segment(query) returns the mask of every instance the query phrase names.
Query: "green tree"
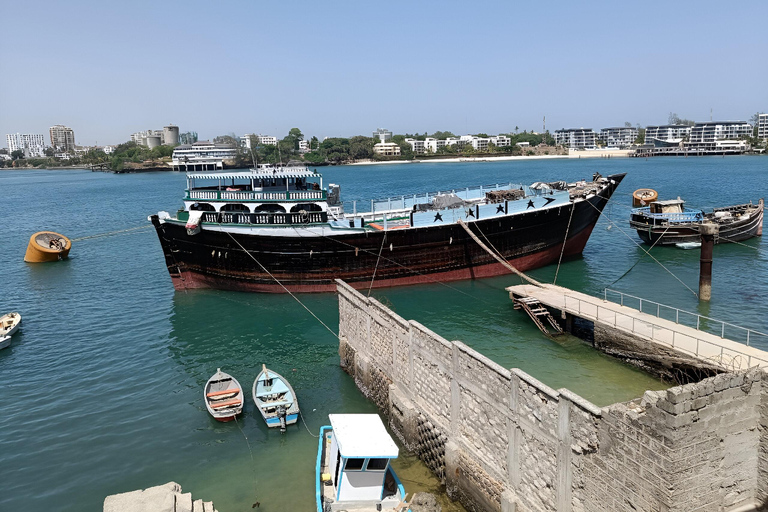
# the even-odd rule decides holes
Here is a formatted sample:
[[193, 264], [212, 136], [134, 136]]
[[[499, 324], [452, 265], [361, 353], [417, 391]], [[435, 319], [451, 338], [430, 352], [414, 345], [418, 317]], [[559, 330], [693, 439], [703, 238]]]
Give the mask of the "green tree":
[[644, 128], [638, 128], [638, 136], [635, 141], [635, 144], [644, 144], [645, 142], [645, 137], [646, 129]]
[[315, 136], [313, 136], [310, 141], [310, 149], [313, 150], [318, 149], [319, 147], [319, 141], [317, 137]]
[[429, 136], [431, 137], [439, 140], [443, 140], [448, 138], [451, 137], [456, 137], [452, 132], [448, 131], [437, 131], [431, 135]]
[[693, 126], [696, 122], [691, 120], [681, 118], [675, 113], [670, 112], [668, 119], [668, 124], [673, 125], [680, 125]]
[[15, 150], [11, 152], [11, 156], [13, 160], [16, 160], [23, 159], [24, 155], [24, 152], [21, 150]]

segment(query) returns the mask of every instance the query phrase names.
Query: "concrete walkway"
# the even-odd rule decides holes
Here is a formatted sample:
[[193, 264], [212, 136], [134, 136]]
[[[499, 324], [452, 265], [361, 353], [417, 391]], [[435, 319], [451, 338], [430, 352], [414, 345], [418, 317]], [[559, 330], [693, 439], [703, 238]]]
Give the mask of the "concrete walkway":
[[768, 352], [678, 323], [641, 312], [635, 309], [555, 285], [546, 284], [541, 287], [530, 285], [519, 285], [506, 288], [511, 297], [534, 297], [548, 307], [628, 333], [643, 337], [650, 342], [673, 348], [711, 363], [713, 362], [729, 370], [737, 370], [757, 366], [768, 369]]

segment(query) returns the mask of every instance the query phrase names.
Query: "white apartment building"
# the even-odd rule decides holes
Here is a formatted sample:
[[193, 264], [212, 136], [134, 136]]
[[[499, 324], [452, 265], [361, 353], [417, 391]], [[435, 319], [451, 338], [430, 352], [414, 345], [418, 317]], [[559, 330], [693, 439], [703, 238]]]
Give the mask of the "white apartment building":
[[743, 121], [728, 121], [724, 122], [712, 122], [696, 123], [691, 130], [690, 137], [690, 145], [714, 145], [716, 141], [731, 140], [736, 140], [744, 136], [752, 136], [752, 125]]
[[23, 134], [17, 133], [15, 134], [7, 134], [6, 136], [9, 153], [19, 150], [23, 152], [25, 158], [36, 157], [45, 157], [45, 137], [41, 134]]
[[563, 129], [555, 131], [555, 140], [556, 144], [565, 146], [570, 148], [583, 149], [593, 149], [596, 144], [597, 134], [590, 128], [586, 129], [580, 128], [578, 129]]
[[393, 142], [381, 142], [374, 145], [373, 148], [374, 153], [379, 155], [386, 156], [401, 156], [401, 149], [399, 145]]
[[758, 130], [757, 133], [757, 137], [764, 140], [768, 140], [768, 114], [764, 113], [760, 113], [758, 116], [758, 121], [757, 126]]
[[688, 139], [691, 133], [692, 127], [687, 125], [659, 125], [655, 126], [650, 126], [646, 127], [645, 138], [645, 143], [650, 144], [665, 145], [678, 144]]
[[54, 149], [65, 151], [72, 149], [74, 149], [75, 141], [74, 131], [70, 128], [62, 125], [53, 125], [49, 130], [51, 145]]
[[605, 142], [607, 147], [612, 147], [625, 148], [630, 146], [634, 143], [638, 136], [638, 129], [633, 127], [623, 127], [602, 128], [598, 139]]
[[258, 138], [258, 143], [261, 145], [277, 145], [278, 141], [277, 137], [271, 136], [267, 136], [259, 135]]
[[299, 148], [299, 153], [303, 154], [309, 152], [310, 152], [310, 142], [307, 140], [302, 139], [304, 140], [300, 140], [298, 144]]
[[215, 144], [208, 141], [201, 141], [191, 144], [183, 144], [175, 147], [170, 164], [175, 170], [208, 170], [223, 169], [223, 160], [234, 159], [237, 153], [237, 148], [224, 144]]
[[503, 135], [484, 137], [479, 137], [471, 135], [463, 135], [458, 138], [454, 137], [450, 137], [446, 139], [437, 139], [430, 137], [426, 137], [423, 141], [410, 138], [404, 140], [411, 145], [414, 154], [435, 153], [442, 147], [456, 145], [459, 147], [466, 145], [470, 145], [477, 151], [484, 151], [488, 149], [488, 145], [492, 143], [499, 147], [511, 146], [511, 138]]

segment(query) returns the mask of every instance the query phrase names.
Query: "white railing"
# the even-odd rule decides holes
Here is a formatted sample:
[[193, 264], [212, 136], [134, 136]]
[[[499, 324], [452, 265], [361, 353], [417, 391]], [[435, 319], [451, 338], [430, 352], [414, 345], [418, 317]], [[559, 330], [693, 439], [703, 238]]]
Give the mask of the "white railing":
[[284, 191], [262, 192], [213, 190], [215, 191], [193, 190], [188, 193], [188, 199], [193, 200], [263, 201], [270, 201], [323, 200], [326, 198], [325, 191], [320, 190], [298, 191]]
[[[712, 361], [730, 369], [744, 369], [758, 363], [762, 366], [768, 366], [768, 358], [762, 358], [752, 354], [748, 354], [733, 347], [711, 341], [684, 331], [680, 329], [671, 328], [667, 325], [639, 319], [632, 315], [622, 313], [613, 308], [602, 306], [600, 304], [564, 294], [564, 307], [578, 316], [589, 319], [590, 318], [660, 343], [668, 345], [677, 350], [691, 354], [699, 358]], [[746, 365], [741, 364], [745, 361]]]
[[[621, 305], [636, 304], [639, 311], [683, 325], [724, 338], [731, 339], [740, 343], [744, 343], [748, 346], [756, 341], [768, 349], [768, 335], [759, 331], [743, 327], [727, 322], [684, 310], [606, 288], [604, 292], [604, 298]], [[613, 300], [614, 296], [618, 296], [617, 300]], [[631, 305], [627, 307], [635, 307]]]

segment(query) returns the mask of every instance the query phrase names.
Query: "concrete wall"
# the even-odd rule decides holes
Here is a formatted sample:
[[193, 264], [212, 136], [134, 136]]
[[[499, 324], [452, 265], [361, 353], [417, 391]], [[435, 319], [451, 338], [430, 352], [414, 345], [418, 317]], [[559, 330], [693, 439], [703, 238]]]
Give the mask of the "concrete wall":
[[342, 367], [353, 376], [358, 387], [389, 416], [390, 426], [407, 449], [415, 451], [445, 484], [448, 495], [472, 511], [546, 511], [648, 510], [653, 511], [731, 510], [764, 502], [768, 494], [768, 406], [762, 372], [756, 370], [721, 374], [703, 381], [658, 392], [647, 392], [642, 399], [600, 408], [566, 389], [554, 390], [519, 369], [505, 369], [460, 342], [446, 340], [416, 322], [404, 320], [376, 301], [339, 282], [340, 354]]

